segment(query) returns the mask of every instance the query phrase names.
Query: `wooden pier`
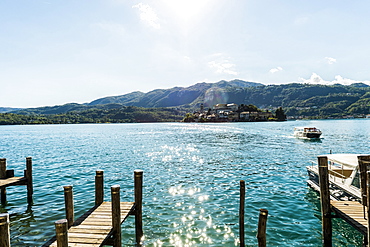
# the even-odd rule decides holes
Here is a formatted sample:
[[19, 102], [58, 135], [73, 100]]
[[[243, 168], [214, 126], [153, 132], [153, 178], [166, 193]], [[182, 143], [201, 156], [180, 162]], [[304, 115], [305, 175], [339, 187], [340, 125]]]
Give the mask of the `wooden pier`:
[[341, 218], [347, 222], [364, 236], [363, 246], [369, 246], [370, 240], [369, 228], [370, 224], [370, 218], [368, 217], [370, 208], [370, 156], [358, 156], [359, 167], [360, 171], [360, 182], [362, 198], [362, 202], [354, 201], [340, 201], [330, 200], [329, 182], [328, 161], [326, 156], [318, 156], [319, 172], [320, 195], [322, 222], [322, 229], [323, 241], [322, 239], [323, 246], [332, 246], [332, 225], [331, 218]]
[[136, 239], [136, 243], [140, 246], [143, 237], [142, 222], [142, 186], [143, 170], [135, 170], [134, 174], [135, 202], [120, 202], [120, 185], [115, 185], [111, 187], [111, 202], [103, 202], [103, 171], [96, 171], [95, 182], [95, 206], [88, 211], [74, 222], [74, 214], [72, 186], [64, 186], [66, 218], [55, 222], [56, 236], [43, 245], [44, 247], [49, 246], [65, 247], [70, 246], [89, 246], [93, 247], [98, 246], [109, 245], [117, 247], [121, 245], [121, 225], [130, 214], [135, 216]]
[[24, 170], [24, 177], [14, 177], [14, 170], [7, 170], [6, 167], [6, 159], [4, 158], [0, 159], [0, 196], [1, 204], [5, 204], [7, 200], [6, 189], [8, 187], [13, 186], [26, 185], [27, 187], [27, 200], [28, 204], [32, 204], [33, 200], [32, 198], [33, 194], [32, 171], [32, 158], [27, 156], [26, 161], [26, 170]]

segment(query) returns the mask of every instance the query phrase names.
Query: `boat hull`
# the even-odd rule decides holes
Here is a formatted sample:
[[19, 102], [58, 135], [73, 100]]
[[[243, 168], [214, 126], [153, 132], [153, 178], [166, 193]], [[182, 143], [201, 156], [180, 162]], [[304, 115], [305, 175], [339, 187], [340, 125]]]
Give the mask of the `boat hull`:
[[[334, 182], [329, 179], [329, 188], [331, 200], [335, 200], [339, 201], [343, 200], [356, 201], [361, 201], [360, 195], [358, 194], [352, 193], [348, 191], [342, 186], [337, 183]], [[316, 170], [312, 167], [307, 167], [307, 170], [309, 179], [307, 180], [307, 184], [313, 189], [319, 193], [320, 193], [319, 176], [318, 171]]]

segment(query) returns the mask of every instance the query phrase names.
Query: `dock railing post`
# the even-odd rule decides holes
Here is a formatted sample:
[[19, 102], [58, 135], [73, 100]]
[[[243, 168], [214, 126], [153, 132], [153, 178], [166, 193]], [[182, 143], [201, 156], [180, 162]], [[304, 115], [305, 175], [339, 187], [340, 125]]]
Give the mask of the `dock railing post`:
[[7, 213], [4, 213], [0, 214], [0, 246], [3, 247], [10, 247], [10, 229], [9, 214]]
[[[361, 197], [361, 202], [364, 207], [367, 206], [367, 191], [366, 187], [367, 183], [367, 166], [366, 162], [364, 162], [366, 156], [358, 156], [359, 169], [360, 173], [360, 179]], [[365, 207], [364, 210], [365, 212]], [[364, 216], [365, 218], [365, 215]]]
[[328, 165], [328, 161], [327, 156], [318, 156], [319, 172], [320, 195], [322, 222], [323, 246], [328, 247], [332, 246], [332, 225], [331, 218], [330, 199], [329, 182]]
[[[1, 158], [0, 161], [0, 179], [6, 178], [6, 160], [5, 158]], [[0, 190], [0, 196], [1, 204], [5, 204], [6, 202], [6, 189], [5, 187], [1, 189]]]
[[33, 185], [32, 168], [32, 159], [31, 157], [27, 157], [26, 160], [26, 167], [25, 176], [27, 180], [27, 200], [28, 204], [32, 204], [33, 200]]
[[[367, 206], [366, 210], [367, 214], [367, 242], [369, 245], [370, 241], [370, 236], [369, 232], [370, 228], [370, 207], [368, 206]], [[370, 205], [370, 171], [367, 171], [367, 205], [369, 205]]]
[[266, 234], [267, 222], [268, 210], [264, 209], [260, 209], [259, 219], [258, 226], [257, 236], [258, 242], [258, 246], [261, 247], [266, 247]]
[[243, 247], [245, 246], [245, 239], [244, 226], [245, 208], [245, 182], [244, 180], [240, 180], [240, 198], [239, 217], [239, 236], [240, 246]]
[[118, 185], [113, 185], [111, 188], [111, 196], [112, 216], [113, 237], [113, 246], [116, 247], [121, 247], [121, 220], [120, 199], [120, 186]]
[[56, 238], [57, 243], [57, 247], [68, 247], [68, 223], [67, 219], [63, 219], [55, 222]]
[[104, 197], [104, 183], [103, 170], [98, 170], [96, 171], [95, 180], [95, 205], [97, 206], [103, 203]]
[[135, 206], [135, 222], [136, 242], [139, 246], [140, 245], [142, 240], [143, 234], [142, 213], [142, 196], [143, 176], [143, 170], [135, 170], [134, 172], [134, 176]]
[[65, 208], [66, 218], [68, 222], [68, 228], [69, 228], [73, 225], [74, 221], [74, 211], [73, 192], [73, 187], [71, 186], [63, 186], [64, 190]]

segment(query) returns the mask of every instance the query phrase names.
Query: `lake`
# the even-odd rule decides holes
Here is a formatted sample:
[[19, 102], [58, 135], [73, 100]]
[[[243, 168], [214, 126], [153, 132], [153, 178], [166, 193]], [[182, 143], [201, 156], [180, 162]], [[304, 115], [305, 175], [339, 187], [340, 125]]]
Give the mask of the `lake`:
[[[7, 158], [7, 169], [15, 169], [15, 176], [22, 176], [25, 168], [25, 157], [33, 157], [34, 205], [27, 207], [26, 186], [8, 187], [7, 192], [8, 203], [0, 208], [0, 213], [9, 212], [11, 222], [11, 246], [40, 246], [54, 234], [54, 221], [65, 218], [63, 186], [73, 185], [76, 219], [94, 205], [94, 176], [97, 169], [104, 170], [105, 200], [110, 200], [110, 186], [117, 184], [121, 185], [121, 201], [133, 201], [133, 173], [136, 168], [144, 170], [143, 204], [144, 246], [238, 246], [239, 180], [246, 180], [245, 236], [246, 246], [257, 246], [256, 238], [259, 209], [264, 208], [269, 211], [267, 226], [267, 246], [321, 246], [321, 226], [318, 195], [307, 187], [306, 166], [316, 161], [318, 155], [332, 153], [369, 153], [370, 119], [350, 119], [346, 120], [330, 120], [236, 123], [164, 123], [142, 124], [103, 124], [0, 126], [0, 158]], [[335, 218], [333, 225], [333, 246], [362, 246], [362, 236], [341, 220]], [[315, 141], [297, 139], [292, 136], [295, 126], [314, 126], [322, 130], [322, 139]], [[122, 226], [122, 246], [135, 246], [134, 217], [130, 217]]]

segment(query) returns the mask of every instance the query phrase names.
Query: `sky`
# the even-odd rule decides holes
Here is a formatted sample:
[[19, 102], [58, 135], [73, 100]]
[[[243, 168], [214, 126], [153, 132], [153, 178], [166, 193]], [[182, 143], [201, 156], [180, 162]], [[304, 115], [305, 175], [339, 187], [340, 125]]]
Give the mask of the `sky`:
[[370, 0], [343, 1], [329, 0], [139, 0], [1, 0], [0, 7], [0, 107], [34, 107], [60, 105], [67, 103], [86, 103], [102, 97], [126, 94], [135, 91], [147, 92], [156, 89], [191, 86], [196, 83], [238, 79], [269, 85], [296, 82], [330, 84], [337, 83], [350, 84], [356, 82], [370, 83], [370, 41]]

